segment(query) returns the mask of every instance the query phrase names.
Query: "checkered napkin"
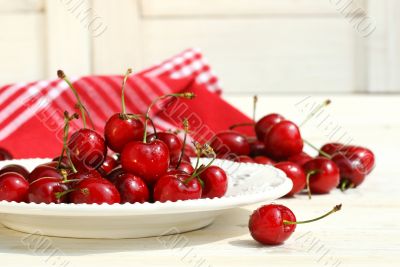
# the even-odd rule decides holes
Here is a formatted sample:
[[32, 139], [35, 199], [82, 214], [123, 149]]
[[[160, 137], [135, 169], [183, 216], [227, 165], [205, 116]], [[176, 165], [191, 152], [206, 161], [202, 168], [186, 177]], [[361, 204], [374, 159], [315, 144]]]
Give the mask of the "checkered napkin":
[[[205, 142], [217, 131], [225, 129], [230, 125], [239, 122], [250, 122], [249, 118], [220, 98], [221, 91], [217, 78], [211, 71], [209, 66], [199, 51], [194, 49], [189, 49], [159, 64], [129, 76], [125, 90], [125, 98], [127, 109], [131, 114], [144, 113], [152, 100], [161, 95], [186, 91], [194, 92], [196, 96], [195, 100], [176, 99], [158, 104], [152, 114], [156, 127], [160, 130], [174, 130], [181, 127], [183, 118], [188, 118], [191, 131], [191, 137], [201, 142]], [[77, 112], [75, 97], [65, 82], [59, 79], [7, 85], [0, 88], [0, 146], [10, 150], [15, 158], [46, 157], [53, 157], [60, 153], [62, 143], [63, 113], [66, 109], [69, 113]], [[113, 114], [121, 111], [121, 87], [123, 76], [119, 75], [71, 77], [74, 86], [80, 94], [83, 103], [89, 112], [96, 130], [102, 133], [107, 119]], [[71, 126], [71, 132], [81, 127], [80, 121], [75, 120]]]

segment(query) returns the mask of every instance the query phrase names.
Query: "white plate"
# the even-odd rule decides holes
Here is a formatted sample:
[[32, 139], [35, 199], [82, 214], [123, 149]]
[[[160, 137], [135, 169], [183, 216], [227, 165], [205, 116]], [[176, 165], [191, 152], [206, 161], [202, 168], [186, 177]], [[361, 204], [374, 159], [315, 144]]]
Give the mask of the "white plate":
[[[271, 166], [249, 163], [237, 163], [230, 161], [217, 159], [213, 164], [223, 168], [228, 173], [229, 183], [227, 194], [221, 198], [192, 200], [162, 203], [124, 204], [104, 204], [100, 205], [94, 204], [50, 204], [20, 203], [0, 201], [0, 223], [9, 228], [28, 233], [38, 233], [51, 236], [83, 238], [133, 238], [157, 236], [173, 232], [176, 233], [194, 230], [204, 227], [212, 223], [216, 216], [229, 209], [256, 203], [275, 200], [290, 191], [292, 187], [292, 181], [281, 171]], [[23, 160], [0, 161], [0, 168], [8, 164], [19, 164], [24, 166], [29, 170], [40, 164], [48, 161], [48, 159], [21, 159]], [[207, 163], [208, 159], [201, 159], [201, 163]]]

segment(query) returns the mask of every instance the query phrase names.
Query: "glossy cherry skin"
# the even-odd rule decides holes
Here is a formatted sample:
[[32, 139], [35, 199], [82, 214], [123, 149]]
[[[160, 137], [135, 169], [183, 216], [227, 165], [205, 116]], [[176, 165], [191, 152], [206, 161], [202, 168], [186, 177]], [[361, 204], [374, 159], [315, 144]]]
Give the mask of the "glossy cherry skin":
[[[345, 147], [346, 146], [340, 143], [328, 143], [324, 145], [319, 149], [329, 155], [332, 155], [339, 151]], [[321, 153], [320, 156], [322, 156]]]
[[255, 162], [251, 157], [244, 155], [240, 155], [242, 156], [237, 156], [235, 159], [236, 162], [247, 163], [255, 163]]
[[131, 118], [131, 119], [128, 118], [124, 119], [119, 112], [112, 116], [107, 120], [104, 131], [104, 136], [108, 147], [115, 152], [120, 153], [125, 145], [130, 142], [134, 141], [138, 141], [142, 140], [144, 132], [144, 125], [142, 121], [138, 119]]
[[90, 129], [84, 128], [86, 129], [81, 129], [72, 134], [69, 140], [67, 145], [69, 150], [72, 162], [78, 171], [84, 171], [92, 169], [96, 169], [101, 166], [106, 157], [107, 153], [107, 147], [104, 140], [102, 136], [95, 131]]
[[101, 204], [105, 203], [110, 204], [120, 203], [120, 195], [118, 191], [114, 185], [106, 179], [100, 178], [88, 178], [82, 180], [75, 185], [74, 190], [69, 194], [69, 198], [70, 202], [77, 204], [85, 203], [88, 204]]
[[131, 142], [126, 145], [123, 150], [121, 154], [121, 163], [122, 167], [125, 171], [136, 175], [140, 177], [148, 184], [153, 184], [163, 175], [167, 172], [169, 165], [170, 157], [168, 148], [166, 144], [160, 140], [155, 140], [151, 142], [147, 143], [139, 141]]
[[37, 180], [44, 177], [53, 177], [61, 179], [63, 178], [60, 172], [56, 167], [57, 166], [56, 162], [52, 163], [47, 163], [40, 165], [39, 165], [34, 169], [32, 171], [29, 175], [27, 179], [30, 182], [28, 183], [32, 183]]
[[289, 157], [288, 157], [287, 161], [293, 162], [301, 166], [305, 164], [307, 162], [313, 159], [310, 155], [304, 152], [301, 152], [301, 153], [293, 155]]
[[13, 159], [13, 157], [11, 153], [7, 150], [3, 148], [0, 148], [0, 161], [5, 160], [9, 160]]
[[101, 174], [96, 170], [87, 170], [89, 171], [73, 173], [69, 174], [67, 178], [70, 182], [66, 183], [66, 184], [69, 188], [73, 188], [77, 183], [84, 179], [93, 178], [102, 178]]
[[57, 203], [57, 204], [61, 203], [66, 202], [66, 196], [57, 197], [57, 193], [62, 193], [68, 190], [68, 186], [62, 182], [61, 178], [51, 177], [43, 177], [31, 183], [29, 188], [28, 199], [29, 202], [38, 203], [47, 203], [45, 204], [53, 203]]
[[229, 130], [230, 131], [224, 131], [217, 133], [210, 143], [210, 145], [214, 150], [218, 157], [229, 157], [229, 155], [234, 155], [238, 156], [243, 155], [249, 155], [250, 151], [250, 146], [248, 141], [246, 137], [239, 133], [238, 132]]
[[204, 198], [211, 198], [220, 197], [224, 196], [227, 190], [228, 184], [228, 179], [226, 174], [224, 170], [217, 166], [210, 166], [206, 169], [199, 175], [201, 180], [203, 181], [203, 185], [202, 196]]
[[102, 164], [98, 169], [98, 170], [101, 174], [105, 176], [120, 164], [119, 163], [115, 158], [116, 157], [110, 156], [106, 156], [106, 158]]
[[303, 141], [299, 129], [293, 122], [289, 121], [281, 121], [273, 126], [268, 132], [265, 137], [264, 142], [269, 155], [276, 159], [284, 159], [297, 154], [301, 153], [303, 148]]
[[265, 145], [264, 143], [255, 138], [248, 138], [248, 140], [250, 147], [250, 156], [253, 157], [265, 155], [267, 154], [267, 149], [266, 151]]
[[181, 152], [183, 144], [182, 142], [176, 134], [165, 132], [157, 132], [157, 138], [154, 133], [147, 136], [147, 142], [151, 142], [157, 139], [158, 139], [164, 142], [167, 146], [169, 150], [170, 156], [171, 157], [175, 156], [179, 156]]
[[274, 165], [276, 162], [273, 160], [265, 156], [257, 156], [253, 158], [254, 162], [259, 164], [270, 165]]
[[291, 234], [295, 231], [296, 224], [292, 224], [286, 225], [282, 222], [285, 220], [289, 221], [296, 222], [296, 218], [293, 212], [289, 209], [283, 205], [269, 204], [261, 207], [254, 211], [250, 218], [248, 227], [253, 238], [260, 243], [266, 245], [276, 245], [281, 244], [289, 238]]
[[309, 181], [310, 191], [313, 193], [322, 194], [326, 194], [330, 192], [330, 191], [338, 186], [340, 178], [340, 172], [338, 167], [333, 161], [323, 157], [318, 157], [314, 159], [307, 162], [303, 165], [303, 168], [306, 173], [313, 171], [318, 171], [309, 177]]
[[29, 185], [28, 181], [24, 177], [18, 173], [14, 172], [8, 172], [0, 175], [0, 201], [12, 201], [19, 202], [26, 201], [28, 195]]
[[346, 156], [350, 159], [355, 161], [359, 161], [361, 163], [358, 167], [359, 171], [365, 173], [366, 175], [370, 173], [373, 169], [375, 165], [375, 157], [373, 152], [367, 148], [359, 146], [346, 146], [340, 151], [344, 151]]
[[191, 176], [187, 174], [169, 174], [161, 177], [157, 182], [154, 187], [154, 191], [153, 195], [154, 201], [158, 201], [163, 202], [170, 201], [174, 202], [180, 200], [199, 199], [202, 195], [202, 188], [200, 182], [196, 178], [192, 179], [186, 183], [184, 182]]
[[149, 191], [147, 186], [141, 178], [132, 174], [127, 173], [123, 173], [118, 175], [116, 179], [114, 184], [119, 192], [121, 199], [121, 203], [143, 203], [149, 201]]
[[306, 185], [306, 175], [304, 171], [301, 166], [295, 163], [291, 162], [280, 162], [276, 164], [273, 166], [283, 171], [287, 176], [289, 178], [292, 180], [293, 186], [290, 192], [285, 195], [287, 196], [293, 196], [293, 195], [298, 193], [304, 189]]
[[375, 159], [373, 152], [365, 148], [353, 146], [349, 146], [341, 151], [336, 153], [332, 156], [332, 160], [336, 163], [340, 170], [340, 176], [342, 180], [347, 180], [352, 186], [356, 187], [362, 183], [367, 175], [371, 172], [374, 166]]
[[194, 172], [194, 168], [191, 164], [190, 162], [185, 161], [181, 161], [181, 162], [178, 167], [171, 165], [170, 169], [168, 170], [168, 174], [169, 173], [174, 170], [178, 170], [188, 174], [192, 174]]
[[24, 177], [26, 179], [27, 179], [29, 175], [29, 171], [24, 167], [20, 165], [14, 164], [10, 164], [5, 166], [0, 170], [0, 175], [1, 175], [8, 172], [14, 172], [18, 173]]
[[259, 119], [255, 125], [255, 129], [256, 135], [259, 141], [263, 142], [266, 134], [271, 128], [271, 127], [280, 122], [285, 120], [285, 119], [282, 115], [274, 113], [265, 116], [260, 119]]
[[338, 167], [340, 171], [340, 174], [341, 180], [346, 180], [354, 187], [358, 186], [359, 185], [365, 180], [366, 174], [362, 165], [360, 161], [348, 158], [344, 153], [336, 153], [332, 158], [332, 159]]

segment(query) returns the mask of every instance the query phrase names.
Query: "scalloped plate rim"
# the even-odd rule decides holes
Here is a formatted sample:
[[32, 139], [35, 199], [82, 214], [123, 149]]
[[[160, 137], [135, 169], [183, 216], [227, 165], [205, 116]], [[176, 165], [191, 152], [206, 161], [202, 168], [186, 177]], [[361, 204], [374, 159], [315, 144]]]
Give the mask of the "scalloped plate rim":
[[[23, 203], [0, 201], [0, 214], [7, 214], [55, 216], [78, 216], [85, 217], [108, 216], [130, 216], [141, 215], [164, 214], [191, 212], [201, 212], [230, 209], [236, 207], [245, 206], [275, 199], [283, 196], [292, 189], [292, 181], [280, 170], [269, 165], [263, 165], [263, 167], [273, 169], [278, 174], [275, 176], [283, 180], [279, 185], [261, 193], [249, 193], [241, 195], [225, 196], [220, 198], [188, 200], [173, 202], [138, 203], [112, 204], [77, 204], [67, 203], [57, 204], [53, 203], [49, 204], [41, 203]], [[25, 159], [9, 160], [0, 162], [2, 166], [9, 164], [18, 164], [22, 161], [42, 160], [45, 161], [50, 159], [44, 158], [33, 158], [29, 159]], [[261, 165], [256, 163], [239, 163], [247, 165]], [[265, 194], [270, 190], [272, 194]], [[93, 212], [88, 214], [87, 212]]]

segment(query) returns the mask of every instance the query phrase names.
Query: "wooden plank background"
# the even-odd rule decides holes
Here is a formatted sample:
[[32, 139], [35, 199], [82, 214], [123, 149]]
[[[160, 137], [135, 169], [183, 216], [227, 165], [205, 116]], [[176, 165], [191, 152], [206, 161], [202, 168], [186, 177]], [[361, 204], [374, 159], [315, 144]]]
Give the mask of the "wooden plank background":
[[[55, 78], [55, 69], [62, 68], [72, 75], [123, 73], [127, 67], [139, 69], [149, 66], [188, 47], [197, 47], [202, 49], [221, 81], [225, 92], [229, 94], [254, 93], [394, 93], [400, 91], [400, 54], [397, 49], [400, 45], [399, 20], [400, 4], [394, 0], [337, 1], [289, 0], [239, 0], [235, 1], [221, 0], [120, 0], [116, 3], [105, 0], [78, 1], [20, 0], [12, 1], [0, 0], [0, 84], [48, 78]], [[365, 38], [356, 23], [364, 16], [369, 16], [375, 30]], [[104, 31], [99, 34], [93, 29], [98, 23]]]

